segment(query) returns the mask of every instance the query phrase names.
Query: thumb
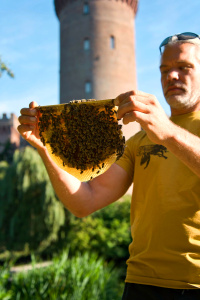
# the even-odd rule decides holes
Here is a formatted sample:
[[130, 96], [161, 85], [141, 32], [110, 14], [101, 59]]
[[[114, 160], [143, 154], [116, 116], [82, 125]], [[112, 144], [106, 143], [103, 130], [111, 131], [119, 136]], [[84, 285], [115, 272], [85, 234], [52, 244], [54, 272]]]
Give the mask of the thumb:
[[34, 108], [38, 106], [37, 102], [33, 101], [29, 104], [29, 108]]

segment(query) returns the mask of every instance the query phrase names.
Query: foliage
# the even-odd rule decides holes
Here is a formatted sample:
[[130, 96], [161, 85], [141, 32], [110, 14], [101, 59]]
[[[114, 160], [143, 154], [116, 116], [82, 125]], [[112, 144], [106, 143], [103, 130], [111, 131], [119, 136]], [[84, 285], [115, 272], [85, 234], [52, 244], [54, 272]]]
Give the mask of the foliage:
[[121, 262], [125, 266], [125, 262], [128, 257], [128, 247], [131, 241], [130, 230], [130, 196], [126, 195], [124, 198], [96, 212], [89, 216], [82, 219], [78, 219], [72, 215], [68, 216], [68, 225], [62, 230], [66, 230], [63, 241], [65, 245], [70, 245], [70, 249], [72, 253], [75, 253], [77, 250], [82, 252], [86, 251], [95, 252], [102, 256], [107, 260], [115, 261], [118, 266]]
[[14, 74], [13, 73], [2, 60], [0, 56], [0, 78], [5, 71], [10, 77], [14, 78]]
[[[6, 174], [7, 168], [8, 170], [9, 164], [5, 161], [0, 161], [0, 181], [3, 180]], [[1, 193], [1, 189], [0, 192]], [[1, 194], [0, 195], [1, 197]]]
[[[29, 300], [35, 300], [39, 299], [46, 300], [63, 300], [67, 299], [74, 300], [116, 300], [121, 299], [121, 287], [119, 284], [119, 275], [116, 269], [113, 269], [112, 264], [105, 265], [102, 258], [98, 258], [95, 254], [90, 255], [86, 253], [83, 255], [76, 255], [70, 260], [68, 256], [68, 251], [64, 251], [60, 257], [54, 259], [53, 264], [47, 267], [39, 269], [33, 268], [33, 270], [26, 273], [19, 273], [12, 276], [12, 279], [9, 284], [2, 280], [2, 286], [4, 290], [7, 290], [8, 295], [12, 295], [12, 298], [8, 298], [6, 299]], [[0, 282], [2, 276], [6, 276], [1, 271], [0, 276]]]
[[8, 267], [4, 266], [2, 267], [0, 267], [0, 300], [10, 300], [12, 299], [12, 295], [11, 291], [8, 291], [7, 288], [9, 284], [10, 272]]
[[11, 163], [13, 159], [13, 154], [16, 149], [16, 146], [13, 144], [11, 144], [10, 140], [8, 140], [5, 145], [4, 144], [0, 144], [5, 147], [4, 148], [3, 150], [0, 154], [0, 162], [3, 161], [8, 161], [6, 162]]
[[[6, 166], [1, 163], [0, 167], [0, 229], [1, 233], [0, 238], [0, 248], [1, 252], [6, 250], [13, 251], [20, 251], [24, 249], [27, 254], [30, 249], [40, 251], [44, 250], [51, 242], [57, 238], [57, 233], [64, 221], [64, 209], [62, 205], [57, 199], [48, 177], [46, 170], [43, 163], [36, 150], [30, 147], [26, 147], [24, 150], [18, 151], [20, 150], [15, 151], [12, 164]], [[5, 176], [1, 175], [3, 172]]]
[[126, 268], [125, 262], [128, 257], [128, 247], [131, 241], [129, 220], [130, 212], [130, 196], [127, 195], [122, 199], [82, 219], [77, 218], [67, 211], [57, 199], [42, 161], [36, 150], [30, 147], [27, 147], [22, 151], [17, 150], [14, 155], [13, 161], [10, 165], [5, 162], [0, 162], [0, 228], [1, 232], [0, 239], [0, 260], [11, 259], [17, 259], [23, 256], [29, 256], [32, 251], [45, 257], [51, 258], [54, 253], [58, 253], [64, 248], [70, 245], [70, 254], [71, 256], [78, 252], [84, 253], [85, 251], [94, 252], [108, 261], [113, 260], [116, 266]]

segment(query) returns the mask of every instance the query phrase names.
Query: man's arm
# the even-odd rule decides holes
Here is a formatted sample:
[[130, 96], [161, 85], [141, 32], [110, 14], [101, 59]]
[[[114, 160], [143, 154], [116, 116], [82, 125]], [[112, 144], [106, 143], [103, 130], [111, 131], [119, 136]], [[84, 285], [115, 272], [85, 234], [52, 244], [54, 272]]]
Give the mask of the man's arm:
[[155, 96], [143, 92], [137, 91], [131, 91], [126, 93], [122, 94], [116, 98], [116, 103], [119, 107], [118, 112], [118, 118], [123, 120], [124, 124], [128, 124], [130, 122], [137, 121], [146, 132], [150, 140], [154, 143], [164, 145], [170, 151], [186, 165], [200, 178], [200, 138], [173, 123], [167, 116], [162, 108], [159, 103]]
[[199, 177], [200, 177], [200, 138], [197, 136], [178, 126], [174, 124], [173, 123], [172, 130], [167, 138], [163, 141], [163, 145], [170, 151], [178, 158]]
[[50, 179], [56, 193], [58, 197], [62, 202], [66, 208], [78, 217], [83, 217], [88, 215], [99, 209], [104, 207], [119, 199], [127, 190], [131, 183], [127, 173], [124, 169], [114, 163], [106, 172], [90, 181], [86, 182], [81, 182], [77, 179], [63, 170], [58, 167], [51, 159], [48, 154], [46, 150], [38, 151], [42, 158], [47, 170]]
[[40, 141], [38, 132], [36, 110], [33, 108], [37, 106], [37, 103], [32, 102], [29, 109], [25, 108], [21, 110], [21, 115], [19, 118], [20, 125], [17, 129], [23, 137], [33, 146], [37, 149], [45, 165], [54, 189], [58, 197], [69, 211], [78, 217], [84, 217], [99, 209], [104, 207], [117, 200], [123, 195], [131, 184], [131, 181], [126, 171], [118, 165], [114, 164], [104, 173], [101, 175], [88, 182], [81, 182], [57, 166], [50, 157], [46, 149]]

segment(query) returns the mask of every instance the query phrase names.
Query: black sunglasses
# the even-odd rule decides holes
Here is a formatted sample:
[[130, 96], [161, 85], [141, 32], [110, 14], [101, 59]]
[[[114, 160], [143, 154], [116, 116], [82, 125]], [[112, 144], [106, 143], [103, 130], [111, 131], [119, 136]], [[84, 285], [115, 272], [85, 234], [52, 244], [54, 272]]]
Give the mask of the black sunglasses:
[[162, 52], [162, 47], [166, 45], [170, 42], [174, 40], [185, 40], [199, 38], [200, 40], [200, 36], [194, 33], [190, 32], [183, 32], [185, 33], [176, 34], [172, 36], [170, 36], [164, 39], [160, 45], [159, 48], [161, 54]]

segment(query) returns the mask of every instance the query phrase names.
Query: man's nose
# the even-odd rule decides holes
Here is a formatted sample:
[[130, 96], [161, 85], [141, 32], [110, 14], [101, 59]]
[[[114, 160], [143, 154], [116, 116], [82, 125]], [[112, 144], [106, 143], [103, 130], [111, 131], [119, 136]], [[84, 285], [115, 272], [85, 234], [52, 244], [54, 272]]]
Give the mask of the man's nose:
[[179, 72], [176, 70], [170, 70], [167, 75], [167, 80], [171, 80], [169, 81], [174, 80], [179, 80]]

